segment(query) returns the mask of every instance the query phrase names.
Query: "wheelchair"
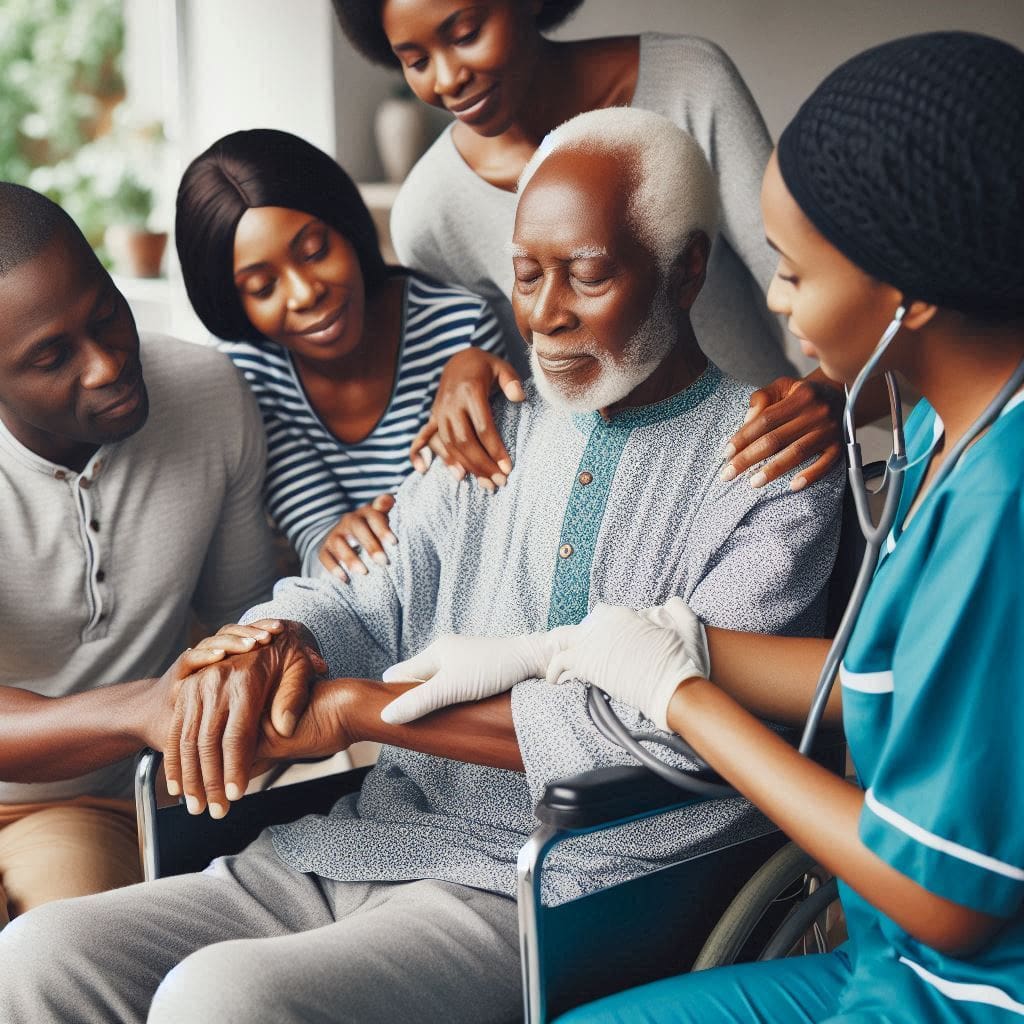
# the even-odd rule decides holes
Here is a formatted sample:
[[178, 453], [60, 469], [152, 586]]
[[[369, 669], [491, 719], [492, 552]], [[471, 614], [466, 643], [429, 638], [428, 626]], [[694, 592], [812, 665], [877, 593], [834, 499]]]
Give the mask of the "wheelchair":
[[[782, 834], [774, 830], [735, 845], [710, 851], [551, 908], [541, 900], [545, 858], [558, 844], [572, 838], [674, 810], [694, 801], [682, 791], [637, 765], [599, 768], [549, 785], [535, 811], [539, 824], [520, 851], [517, 871], [520, 944], [524, 1005], [522, 1020], [529, 1024], [543, 1024], [569, 1009], [611, 993], [688, 970], [700, 956], [713, 927], [758, 868], [777, 851], [788, 849]], [[141, 854], [145, 880], [202, 870], [215, 857], [240, 851], [267, 827], [313, 813], [325, 814], [342, 795], [359, 790], [369, 766], [248, 795], [233, 804], [231, 815], [220, 821], [188, 814], [183, 801], [158, 808], [156, 781], [162, 755], [147, 750], [139, 758], [135, 781]]]

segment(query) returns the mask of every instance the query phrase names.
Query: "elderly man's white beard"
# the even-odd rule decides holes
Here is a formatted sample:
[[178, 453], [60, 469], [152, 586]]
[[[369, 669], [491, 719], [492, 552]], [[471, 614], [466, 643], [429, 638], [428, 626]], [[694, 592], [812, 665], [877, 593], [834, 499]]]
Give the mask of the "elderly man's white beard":
[[594, 351], [588, 348], [570, 349], [559, 347], [558, 355], [590, 355], [600, 362], [598, 376], [584, 387], [568, 387], [562, 382], [556, 383], [548, 379], [537, 357], [536, 344], [530, 347], [530, 360], [533, 379], [540, 394], [548, 403], [577, 412], [588, 412], [608, 407], [622, 400], [651, 376], [668, 354], [676, 341], [674, 317], [665, 291], [661, 289], [652, 303], [651, 311], [632, 336], [616, 360], [606, 351]]

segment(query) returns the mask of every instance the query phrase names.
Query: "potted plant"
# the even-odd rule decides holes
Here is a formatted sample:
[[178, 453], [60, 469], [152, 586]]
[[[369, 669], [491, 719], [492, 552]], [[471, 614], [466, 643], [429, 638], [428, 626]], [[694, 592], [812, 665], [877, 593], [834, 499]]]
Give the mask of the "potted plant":
[[153, 191], [134, 177], [129, 170], [119, 180], [113, 195], [109, 199], [107, 210], [108, 222], [104, 230], [103, 241], [115, 273], [136, 277], [159, 277], [167, 241], [167, 232], [150, 230], [149, 223], [154, 204]]
[[35, 168], [29, 175], [28, 184], [59, 202], [76, 221], [105, 264], [116, 273], [136, 277], [158, 277], [167, 241], [167, 231], [155, 230], [152, 220], [156, 199], [162, 133], [158, 125], [128, 128], [125, 113], [115, 112], [114, 127], [110, 132], [82, 146], [70, 157], [52, 166]]

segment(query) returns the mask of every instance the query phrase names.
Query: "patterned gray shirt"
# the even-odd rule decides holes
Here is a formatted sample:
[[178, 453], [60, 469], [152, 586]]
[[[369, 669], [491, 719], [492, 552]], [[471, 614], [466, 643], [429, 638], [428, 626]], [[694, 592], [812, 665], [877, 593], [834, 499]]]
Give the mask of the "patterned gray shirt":
[[[597, 601], [644, 608], [679, 594], [710, 624], [761, 632], [813, 634], [822, 628], [822, 595], [836, 550], [840, 473], [803, 492], [789, 492], [788, 477], [759, 490], [719, 481], [724, 445], [743, 420], [751, 390], [711, 366], [696, 383], [663, 403], [623, 412], [606, 423], [599, 415], [573, 416], [542, 401], [530, 387], [524, 404], [496, 403], [496, 420], [516, 465], [506, 487], [492, 495], [437, 468], [402, 484], [391, 524], [400, 541], [386, 569], [376, 568], [347, 587], [327, 580], [293, 579], [280, 582], [272, 602], [248, 612], [247, 620], [270, 615], [300, 620], [314, 633], [334, 675], [379, 678], [384, 668], [421, 650], [439, 633], [515, 635], [580, 620]], [[527, 774], [468, 764], [387, 746], [359, 795], [343, 798], [328, 816], [312, 816], [274, 830], [275, 846], [288, 865], [343, 880], [399, 880], [432, 877], [514, 895], [516, 855], [536, 823], [532, 810], [547, 782], [598, 766], [629, 763], [630, 757], [601, 738], [588, 718], [583, 685], [553, 687], [534, 679], [514, 687], [511, 708]], [[693, 854], [764, 831], [769, 825], [743, 800], [694, 804], [664, 818], [566, 842], [547, 860], [545, 900], [555, 904]], [[620, 715], [635, 728], [654, 728], [641, 714], [618, 705]]]

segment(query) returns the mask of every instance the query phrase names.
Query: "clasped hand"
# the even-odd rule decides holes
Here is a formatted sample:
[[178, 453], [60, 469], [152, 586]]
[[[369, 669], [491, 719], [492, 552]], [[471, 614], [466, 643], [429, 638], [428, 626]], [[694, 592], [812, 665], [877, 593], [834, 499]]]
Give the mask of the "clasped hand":
[[[242, 797], [259, 758], [272, 759], [310, 754], [317, 745], [317, 721], [306, 722], [312, 682], [328, 670], [325, 662], [299, 623], [265, 620], [249, 625], [229, 625], [181, 655], [162, 678], [158, 693], [162, 706], [154, 724], [151, 745], [163, 748], [168, 790], [173, 796], [184, 792], [190, 813], [200, 814], [208, 804], [212, 817], [224, 817], [231, 801]], [[301, 749], [296, 752], [296, 727], [301, 719]]]

